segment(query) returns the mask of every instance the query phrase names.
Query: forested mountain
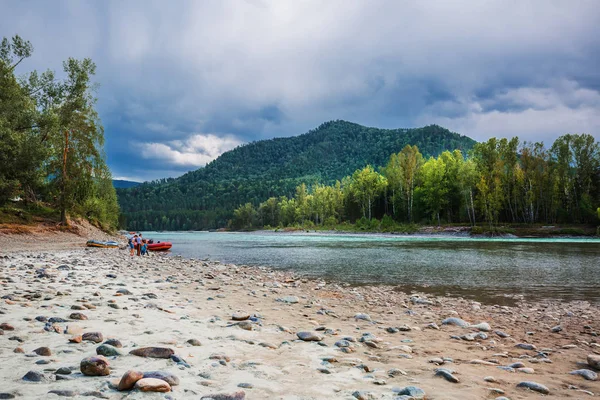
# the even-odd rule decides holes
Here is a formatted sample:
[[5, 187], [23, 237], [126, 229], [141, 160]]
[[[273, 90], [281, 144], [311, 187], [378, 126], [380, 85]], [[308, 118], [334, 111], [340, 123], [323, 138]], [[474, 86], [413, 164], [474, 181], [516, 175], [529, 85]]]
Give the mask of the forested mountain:
[[114, 180], [113, 178], [112, 182], [114, 187], [117, 188], [129, 188], [134, 187], [140, 185], [140, 183], [138, 182], [123, 180]]
[[345, 121], [331, 121], [323, 124], [317, 128], [299, 136], [259, 141], [244, 145], [225, 153], [204, 167], [175, 179], [164, 179], [128, 189], [117, 189], [119, 201], [128, 228], [138, 230], [160, 229], [181, 230], [218, 228], [226, 225], [236, 207], [249, 202], [256, 205], [273, 196], [293, 196], [298, 185], [304, 183], [310, 186], [317, 183], [330, 184], [369, 164], [377, 167], [386, 165], [391, 154], [399, 152], [408, 144], [417, 146], [424, 156], [436, 156], [445, 150], [459, 149], [465, 153], [473, 147], [476, 141], [435, 125], [414, 129], [382, 129], [366, 127]]

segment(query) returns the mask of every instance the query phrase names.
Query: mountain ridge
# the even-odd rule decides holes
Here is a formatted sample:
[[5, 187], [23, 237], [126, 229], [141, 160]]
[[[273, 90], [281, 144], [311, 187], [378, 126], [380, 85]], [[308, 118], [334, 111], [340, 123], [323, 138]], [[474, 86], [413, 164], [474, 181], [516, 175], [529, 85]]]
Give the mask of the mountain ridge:
[[179, 229], [201, 229], [216, 228], [225, 225], [234, 208], [247, 202], [256, 204], [273, 196], [291, 196], [299, 184], [332, 183], [369, 164], [378, 167], [385, 165], [392, 153], [398, 153], [406, 144], [417, 145], [424, 156], [437, 155], [445, 150], [459, 149], [466, 153], [476, 142], [472, 139], [436, 125], [431, 125], [420, 128], [380, 129], [340, 120], [326, 122], [303, 134], [295, 136], [262, 140], [245, 144], [222, 154], [202, 168], [187, 173], [178, 178], [163, 179], [128, 189], [118, 189], [119, 201], [122, 211], [128, 221], [128, 227], [134, 229], [145, 229], [159, 225], [165, 215], [178, 221], [174, 227]]

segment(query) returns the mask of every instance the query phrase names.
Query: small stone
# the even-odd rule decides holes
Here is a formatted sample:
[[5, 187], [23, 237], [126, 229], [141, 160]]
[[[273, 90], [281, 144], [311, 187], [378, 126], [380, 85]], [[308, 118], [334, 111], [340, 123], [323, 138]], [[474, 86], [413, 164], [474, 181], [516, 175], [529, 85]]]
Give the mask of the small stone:
[[176, 386], [180, 384], [180, 382], [179, 378], [175, 375], [169, 372], [163, 371], [148, 371], [143, 373], [143, 378], [151, 378], [158, 379], [162, 380], [166, 382], [171, 386]]
[[364, 313], [358, 313], [354, 315], [354, 318], [358, 320], [371, 321], [371, 317], [368, 314]]
[[315, 332], [310, 332], [302, 331], [304, 332], [299, 332], [298, 331], [297, 336], [300, 340], [307, 341], [321, 341], [323, 340], [323, 336]]
[[127, 370], [123, 375], [118, 385], [118, 390], [121, 391], [130, 390], [134, 387], [135, 383], [144, 377], [144, 374], [141, 372], [133, 370]]
[[40, 382], [46, 380], [46, 378], [44, 374], [40, 372], [36, 371], [29, 371], [23, 376], [22, 380], [30, 382]]
[[233, 314], [232, 315], [232, 320], [237, 321], [241, 321], [246, 320], [250, 318], [250, 314], [243, 312], [237, 312]]
[[100, 343], [104, 340], [103, 336], [101, 332], [87, 332], [82, 335], [82, 340], [85, 341], [91, 341], [96, 343]]
[[520, 344], [516, 344], [515, 347], [526, 350], [535, 350], [536, 348], [536, 346], [532, 344], [524, 343], [518, 343]]
[[600, 370], [600, 355], [590, 354], [587, 357], [587, 362], [589, 366], [598, 370]]
[[489, 324], [485, 322], [483, 322], [476, 325], [471, 325], [470, 328], [478, 329], [479, 330], [484, 332], [488, 332], [491, 331], [491, 328]]
[[189, 344], [193, 346], [201, 346], [201, 342], [197, 339], [190, 339], [186, 342]]
[[0, 330], [7, 331], [13, 331], [16, 329], [13, 326], [7, 323], [4, 323], [0, 324]]
[[46, 347], [39, 347], [32, 351], [35, 353], [41, 356], [51, 356], [52, 353], [51, 352], [50, 348]]
[[486, 376], [485, 378], [484, 376], [484, 381], [492, 383], [496, 383], [498, 382], [497, 379], [492, 376]]
[[518, 384], [517, 383], [517, 387], [521, 388], [525, 388], [544, 394], [548, 394], [550, 393], [549, 389], [545, 386], [541, 384], [535, 382], [529, 381], [525, 381]]
[[557, 326], [556, 326], [552, 328], [551, 327], [551, 332], [556, 333], [558, 333], [562, 331], [564, 329], [559, 325]]
[[105, 357], [101, 356], [94, 356], [92, 357], [88, 357], [83, 359], [80, 364], [80, 370], [84, 375], [89, 376], [104, 376], [110, 374], [110, 370], [108, 361]]
[[241, 391], [229, 394], [214, 394], [202, 396], [200, 399], [203, 400], [245, 400], [245, 392]]
[[424, 399], [425, 397], [425, 392], [420, 388], [413, 386], [408, 386], [397, 390], [393, 390], [397, 393], [395, 394], [402, 396], [402, 395], [411, 397], [414, 399]]
[[71, 390], [58, 390], [54, 389], [56, 390], [51, 390], [47, 393], [51, 394], [55, 394], [62, 397], [74, 397], [78, 394], [77, 393]]
[[99, 355], [107, 357], [111, 357], [123, 355], [123, 353], [117, 348], [113, 346], [106, 344], [102, 344], [96, 348], [96, 353]]
[[450, 370], [443, 368], [439, 368], [435, 370], [435, 376], [440, 376], [447, 380], [448, 381], [454, 383], [458, 383], [460, 382], [458, 378], [456, 378]]
[[76, 312], [77, 313], [71, 313], [69, 317], [70, 319], [79, 320], [88, 320], [88, 318], [85, 314]]
[[117, 339], [109, 339], [105, 341], [104, 344], [112, 346], [118, 348], [122, 348], [123, 346], [121, 342]]
[[70, 375], [72, 372], [70, 368], [65, 367], [61, 367], [55, 371], [55, 374], [60, 375]]
[[442, 321], [442, 325], [453, 325], [465, 328], [469, 327], [470, 325], [469, 323], [459, 318], [455, 317], [452, 317], [445, 319]]
[[15, 399], [16, 397], [16, 395], [12, 393], [2, 392], [0, 392], [0, 399]]
[[82, 336], [80, 335], [75, 335], [77, 336], [72, 336], [72, 337], [68, 339], [70, 343], [81, 343], [82, 339]]
[[373, 393], [365, 391], [356, 391], [352, 393], [353, 397], [354, 397], [358, 400], [372, 400], [376, 399], [375, 395]]
[[248, 389], [252, 389], [254, 387], [253, 384], [249, 383], [240, 383], [236, 386], [238, 387]]
[[152, 358], [160, 358], [169, 359], [174, 354], [173, 350], [169, 348], [155, 347], [145, 347], [139, 348], [133, 350], [128, 353], [134, 355], [141, 357]]
[[498, 330], [497, 330], [493, 332], [495, 333], [495, 334], [502, 338], [506, 338], [510, 337], [510, 335], [502, 331]]
[[13, 351], [15, 353], [24, 353], [24, 349], [20, 347], [16, 347]]
[[596, 372], [586, 369], [578, 369], [580, 370], [575, 370], [570, 372], [571, 375], [577, 375], [581, 376], [585, 379], [587, 380], [594, 381], [598, 380], [598, 375]]
[[299, 301], [298, 297], [294, 296], [284, 296], [286, 297], [279, 298], [275, 301], [277, 301], [289, 304], [295, 304], [299, 302]]
[[142, 378], [136, 382], [134, 388], [139, 390], [142, 392], [170, 392], [171, 388], [169, 384], [165, 381], [160, 379], [150, 378]]

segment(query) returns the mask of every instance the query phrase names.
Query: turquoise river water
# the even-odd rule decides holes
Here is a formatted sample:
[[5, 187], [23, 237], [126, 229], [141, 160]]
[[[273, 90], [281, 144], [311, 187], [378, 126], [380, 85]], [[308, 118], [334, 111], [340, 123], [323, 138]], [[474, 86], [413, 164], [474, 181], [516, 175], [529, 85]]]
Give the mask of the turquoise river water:
[[600, 239], [564, 239], [474, 238], [458, 236], [381, 235], [255, 232], [251, 233], [207, 232], [145, 232], [144, 237], [173, 242], [172, 254], [191, 258], [217, 260], [225, 263], [264, 266], [293, 271], [298, 275], [348, 283], [355, 285], [378, 284], [395, 285], [400, 290], [416, 290], [432, 294], [459, 295], [487, 302], [510, 303], [513, 296], [520, 295], [534, 299], [587, 300], [600, 303]]

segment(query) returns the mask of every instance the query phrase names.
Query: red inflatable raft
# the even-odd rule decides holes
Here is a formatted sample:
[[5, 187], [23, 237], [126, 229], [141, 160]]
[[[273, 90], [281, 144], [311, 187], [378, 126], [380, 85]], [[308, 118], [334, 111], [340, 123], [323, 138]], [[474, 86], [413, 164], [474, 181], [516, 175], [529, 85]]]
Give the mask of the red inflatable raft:
[[161, 243], [157, 243], [147, 244], [147, 249], [150, 251], [164, 251], [168, 250], [172, 247], [172, 243], [170, 242], [159, 242]]

